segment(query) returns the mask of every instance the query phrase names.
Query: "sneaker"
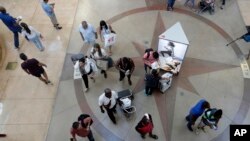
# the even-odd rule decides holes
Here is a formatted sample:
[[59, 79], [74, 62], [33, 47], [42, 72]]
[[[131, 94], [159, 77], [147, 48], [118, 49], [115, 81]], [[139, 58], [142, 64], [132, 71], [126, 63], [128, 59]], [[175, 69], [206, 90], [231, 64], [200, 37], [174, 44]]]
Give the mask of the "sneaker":
[[92, 77], [89, 78], [92, 79], [93, 83], [95, 83], [95, 79]]
[[88, 92], [89, 89], [87, 88], [85, 88], [84, 92]]
[[119, 81], [121, 81], [125, 78], [119, 78]]
[[187, 127], [192, 133], [193, 131], [193, 130], [191, 126], [190, 127], [188, 123], [187, 125]]
[[56, 26], [58, 27], [54, 27], [58, 30], [62, 29], [62, 27], [60, 26]]
[[154, 134], [150, 135], [149, 136], [154, 139], [158, 139], [158, 136], [156, 135], [152, 135]]
[[141, 136], [144, 140], [145, 139], [145, 135], [141, 134]]
[[107, 78], [107, 73], [104, 73], [104, 78]]
[[116, 124], [116, 121], [111, 121], [115, 124]]
[[186, 121], [190, 121], [189, 116], [187, 116], [185, 117]]

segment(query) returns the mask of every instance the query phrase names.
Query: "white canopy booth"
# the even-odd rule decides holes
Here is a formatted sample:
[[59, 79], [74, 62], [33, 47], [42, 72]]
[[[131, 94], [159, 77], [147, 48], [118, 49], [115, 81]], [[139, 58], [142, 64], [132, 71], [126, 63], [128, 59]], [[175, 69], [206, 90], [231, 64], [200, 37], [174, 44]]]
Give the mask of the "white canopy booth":
[[[186, 36], [180, 23], [181, 22], [178, 22], [172, 26], [159, 36], [158, 50], [159, 56], [159, 68], [166, 71], [170, 69], [169, 68], [172, 62], [175, 61], [179, 63], [181, 63], [175, 67], [177, 68], [174, 68], [177, 73], [180, 71], [182, 63], [185, 57], [189, 44], [189, 42]], [[161, 82], [159, 87], [160, 87], [161, 92], [165, 92], [171, 85], [172, 79], [172, 74], [170, 73], [166, 73], [161, 76], [165, 77], [169, 77], [171, 78], [170, 81], [164, 80], [159, 81]]]

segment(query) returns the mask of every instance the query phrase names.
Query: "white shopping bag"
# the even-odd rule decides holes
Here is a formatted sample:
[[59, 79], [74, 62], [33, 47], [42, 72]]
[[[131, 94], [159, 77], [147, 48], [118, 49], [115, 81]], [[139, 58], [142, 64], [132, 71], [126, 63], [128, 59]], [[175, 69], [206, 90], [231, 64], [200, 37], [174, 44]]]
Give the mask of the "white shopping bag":
[[79, 66], [79, 61], [76, 61], [75, 65], [74, 66], [74, 79], [81, 79], [82, 78]]
[[104, 47], [106, 48], [114, 44], [115, 44], [116, 40], [116, 34], [112, 33], [104, 35]]

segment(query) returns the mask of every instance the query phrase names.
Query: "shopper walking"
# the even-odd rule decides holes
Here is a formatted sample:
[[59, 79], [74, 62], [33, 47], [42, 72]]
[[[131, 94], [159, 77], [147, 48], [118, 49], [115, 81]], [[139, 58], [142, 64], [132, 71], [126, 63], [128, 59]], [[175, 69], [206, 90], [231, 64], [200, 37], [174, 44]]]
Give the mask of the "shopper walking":
[[143, 117], [139, 122], [135, 128], [136, 131], [140, 134], [143, 139], [145, 139], [146, 134], [149, 133], [149, 137], [153, 138], [154, 139], [158, 139], [158, 136], [152, 133], [152, 131], [154, 127], [153, 120], [152, 121], [152, 116], [150, 114], [146, 113], [145, 113]]
[[52, 84], [50, 80], [49, 80], [46, 72], [43, 68], [43, 67], [47, 67], [47, 65], [44, 65], [46, 64], [40, 62], [34, 58], [30, 59], [28, 59], [26, 55], [23, 53], [20, 54], [20, 60], [21, 58], [24, 62], [21, 65], [22, 69], [28, 74], [30, 74], [36, 77], [37, 77], [46, 84]]
[[98, 37], [97, 33], [94, 27], [90, 24], [85, 21], [81, 21], [83, 22], [79, 25], [79, 31], [82, 38], [84, 42], [88, 44], [89, 45], [93, 46], [95, 42], [95, 41]]
[[28, 41], [30, 41], [34, 43], [37, 48], [41, 51], [44, 51], [44, 46], [43, 46], [41, 41], [40, 38], [43, 38], [42, 34], [35, 29], [31, 26], [29, 26], [25, 23], [21, 22], [23, 23], [20, 23], [21, 27], [23, 28], [22, 33], [22, 35], [28, 39]]
[[71, 139], [72, 141], [76, 141], [76, 135], [80, 137], [88, 137], [89, 141], [95, 141], [92, 133], [91, 128], [90, 128], [93, 122], [92, 118], [87, 114], [83, 114], [78, 117], [78, 121], [73, 123], [72, 125], [71, 132], [72, 137]]
[[120, 76], [119, 81], [122, 81], [123, 80], [125, 76], [127, 76], [129, 85], [132, 85], [131, 76], [131, 75], [133, 72], [135, 67], [134, 63], [132, 59], [127, 57], [123, 57], [119, 59], [117, 60], [119, 61], [117, 61], [115, 66], [118, 71], [119, 69]]
[[[91, 52], [91, 55], [93, 58], [94, 59], [97, 61], [100, 60], [106, 60], [108, 57], [105, 50], [103, 48], [102, 49], [98, 43], [95, 43], [93, 48]], [[106, 70], [102, 69], [101, 72], [103, 75], [104, 73], [104, 78], [107, 78], [107, 75]], [[107, 68], [108, 66], [108, 59], [107, 61]]]
[[56, 17], [54, 10], [55, 3], [50, 3], [49, 5], [48, 1], [50, 0], [43, 0], [42, 5], [42, 7], [45, 12], [50, 19], [55, 28], [59, 30], [63, 28], [59, 25], [59, 24]]
[[99, 96], [99, 105], [102, 113], [104, 113], [105, 112], [103, 108], [105, 108], [108, 115], [111, 120], [114, 124], [116, 124], [116, 120], [114, 114], [115, 112], [116, 114], [116, 107], [118, 96], [117, 92], [113, 91], [110, 90], [112, 89], [107, 88], [103, 91], [105, 92]]
[[[100, 23], [100, 27], [99, 32], [101, 40], [102, 41], [106, 40], [105, 39], [105, 35], [112, 33], [115, 33], [112, 28], [110, 24], [109, 26], [104, 20], [101, 20]], [[111, 51], [112, 46], [109, 46], [108, 49], [109, 51], [109, 55], [112, 55], [112, 49]]]
[[90, 79], [94, 80], [92, 81], [95, 82], [95, 78], [94, 78], [96, 75], [98, 71], [96, 64], [95, 63], [93, 59], [93, 61], [89, 58], [81, 58], [79, 61], [79, 68], [82, 75], [82, 78], [84, 82], [86, 89], [83, 91], [87, 92], [89, 88], [88, 80], [88, 76], [90, 76]]
[[193, 107], [192, 107], [189, 113], [190, 114], [186, 116], [186, 120], [188, 121], [187, 128], [191, 131], [193, 131], [193, 128], [192, 127], [195, 123], [198, 118], [202, 115], [205, 110], [205, 109], [210, 108], [210, 106], [209, 102], [205, 101], [207, 100], [202, 99]]
[[9, 15], [4, 7], [0, 6], [0, 18], [5, 25], [9, 28], [9, 30], [13, 32], [14, 36], [14, 41], [15, 49], [19, 49], [19, 37], [18, 32], [21, 33], [22, 28], [20, 26], [18, 22], [20, 21], [16, 19]]

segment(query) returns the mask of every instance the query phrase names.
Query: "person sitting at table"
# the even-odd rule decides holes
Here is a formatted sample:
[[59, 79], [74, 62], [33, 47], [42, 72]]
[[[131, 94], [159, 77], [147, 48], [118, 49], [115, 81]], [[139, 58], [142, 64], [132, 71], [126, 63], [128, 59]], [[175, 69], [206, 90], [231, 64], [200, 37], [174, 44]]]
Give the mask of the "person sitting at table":
[[169, 80], [171, 79], [166, 77], [162, 77], [158, 74], [160, 73], [155, 69], [152, 69], [150, 74], [146, 74], [145, 77], [145, 93], [147, 96], [152, 95], [153, 91], [154, 90], [158, 88], [159, 84], [159, 83], [161, 79]]
[[145, 53], [143, 57], [144, 65], [145, 72], [147, 73], [147, 68], [151, 69], [151, 64], [158, 60], [159, 59], [159, 55], [157, 51], [153, 51], [153, 49], [151, 48], [148, 49], [147, 50], [146, 48]]

